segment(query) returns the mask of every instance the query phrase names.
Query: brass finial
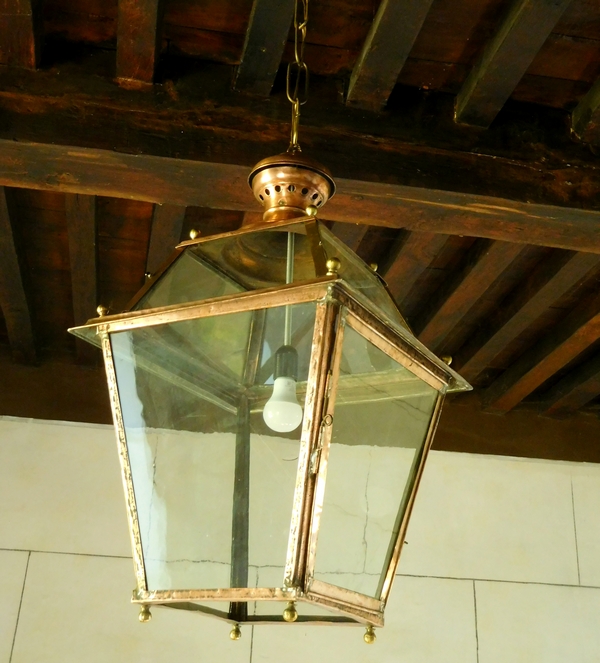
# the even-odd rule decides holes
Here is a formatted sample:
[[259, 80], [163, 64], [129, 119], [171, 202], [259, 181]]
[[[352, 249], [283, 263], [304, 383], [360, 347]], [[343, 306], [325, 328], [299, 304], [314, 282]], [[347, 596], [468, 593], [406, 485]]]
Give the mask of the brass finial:
[[199, 237], [201, 233], [197, 230], [195, 229], [191, 229], [189, 235], [192, 240], [193, 240]]
[[312, 217], [316, 217], [316, 216], [318, 212], [318, 208], [314, 205], [308, 205], [305, 211], [307, 216]]
[[363, 639], [366, 644], [373, 644], [376, 640], [376, 636], [373, 625], [369, 625], [366, 629]]
[[109, 309], [107, 307], [100, 305], [99, 305], [96, 310], [99, 317], [102, 317], [108, 314]]
[[289, 601], [283, 613], [283, 617], [286, 622], [291, 623], [295, 622], [298, 617], [298, 613], [296, 609], [294, 601]]
[[242, 635], [241, 630], [239, 624], [235, 623], [232, 627], [229, 636], [231, 640], [236, 641], [240, 639]]
[[143, 604], [140, 609], [140, 612], [138, 618], [141, 623], [146, 623], [150, 621], [152, 617], [149, 605]]
[[370, 269], [374, 272], [377, 272], [378, 268], [378, 263], [374, 262], [373, 262], [369, 264]]
[[449, 366], [452, 364], [453, 358], [452, 356], [447, 355], [441, 357], [442, 361], [448, 365]]
[[340, 259], [334, 257], [329, 259], [326, 261], [327, 275], [332, 276], [337, 274], [341, 265]]

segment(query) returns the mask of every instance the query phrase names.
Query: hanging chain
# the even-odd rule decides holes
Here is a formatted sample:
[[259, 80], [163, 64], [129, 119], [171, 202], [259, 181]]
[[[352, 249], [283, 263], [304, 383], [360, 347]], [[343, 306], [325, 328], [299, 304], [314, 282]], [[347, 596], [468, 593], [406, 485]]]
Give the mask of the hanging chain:
[[308, 18], [308, 0], [295, 0], [294, 17], [294, 61], [288, 64], [286, 79], [286, 89], [287, 97], [292, 105], [292, 118], [290, 142], [288, 152], [297, 152], [301, 151], [298, 139], [300, 111], [300, 107], [306, 103], [308, 95], [308, 69], [304, 59], [305, 42]]

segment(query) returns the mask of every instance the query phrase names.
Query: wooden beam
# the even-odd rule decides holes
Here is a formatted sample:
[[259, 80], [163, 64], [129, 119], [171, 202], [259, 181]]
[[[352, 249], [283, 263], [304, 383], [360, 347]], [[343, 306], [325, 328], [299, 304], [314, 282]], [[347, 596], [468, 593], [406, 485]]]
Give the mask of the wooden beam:
[[462, 267], [441, 292], [440, 296], [427, 307], [415, 326], [419, 340], [434, 351], [440, 348], [442, 343], [484, 293], [519, 254], [524, 249], [522, 245], [484, 240], [475, 243], [469, 252]]
[[600, 394], [600, 355], [596, 355], [591, 361], [585, 362], [582, 366], [568, 374], [563, 378], [544, 396], [540, 407], [540, 411], [551, 417], [564, 418], [588, 403]]
[[155, 205], [153, 213], [152, 223], [146, 268], [146, 273], [153, 275], [169, 257], [181, 240], [186, 208], [172, 205]]
[[579, 306], [560, 324], [554, 328], [532, 348], [506, 370], [484, 393], [484, 403], [488, 409], [500, 412], [506, 412], [512, 409], [544, 382], [600, 338], [600, 296], [596, 296], [591, 302], [585, 302]]
[[572, 128], [575, 134], [583, 141], [598, 144], [600, 144], [600, 80], [599, 78], [590, 90], [573, 111], [572, 116]]
[[43, 29], [41, 0], [4, 0], [0, 5], [0, 64], [24, 68], [35, 69], [38, 65], [41, 54], [41, 41]]
[[456, 356], [454, 366], [469, 381], [475, 380], [481, 371], [485, 368], [515, 339], [570, 289], [582, 281], [592, 270], [600, 265], [600, 257], [593, 254], [565, 252], [539, 263], [528, 276], [507, 299], [500, 303], [495, 313], [479, 333], [474, 336]]
[[516, 0], [505, 19], [494, 36], [487, 45], [481, 57], [470, 73], [457, 96], [455, 118], [457, 122], [483, 127], [488, 127], [512, 93], [532, 62], [571, 0]]
[[382, 0], [362, 50], [351, 75], [347, 97], [347, 103], [354, 106], [378, 112], [385, 106], [394, 86], [420, 31], [433, 0]]
[[[97, 246], [96, 223], [96, 196], [73, 194], [65, 194], [65, 204], [68, 233], [73, 306], [74, 325], [80, 325], [96, 315], [96, 308], [98, 304], [97, 281]], [[76, 339], [77, 358], [83, 363], [95, 363], [98, 358], [98, 352], [95, 347], [79, 339]]]
[[273, 83], [281, 62], [294, 14], [294, 0], [254, 0], [240, 64], [236, 74], [235, 86], [238, 90], [258, 95], [266, 96], [270, 94]]
[[400, 306], [417, 281], [445, 244], [448, 239], [447, 235], [424, 232], [409, 232], [402, 236], [392, 249], [388, 262], [389, 266], [384, 271], [383, 275], [388, 287], [397, 302]]
[[362, 224], [354, 224], [337, 222], [333, 224], [331, 229], [334, 234], [350, 248], [356, 253], [368, 230], [369, 226]]
[[117, 48], [116, 71], [117, 80], [124, 86], [139, 87], [140, 84], [153, 84], [162, 38], [162, 21], [164, 9], [164, 0], [118, 0]]
[[15, 361], [23, 363], [34, 363], [36, 359], [31, 309], [26, 282], [26, 269], [23, 263], [22, 255], [18, 248], [19, 243], [15, 235], [14, 228], [16, 224], [14, 217], [14, 211], [7, 198], [8, 193], [4, 187], [0, 187], [0, 305], [5, 321], [12, 354]]
[[[255, 203], [247, 187], [248, 166], [157, 157], [153, 155], [134, 155], [87, 148], [0, 140], [0, 185], [133, 199], [151, 202], [255, 212]], [[583, 251], [600, 254], [600, 211], [526, 203], [486, 196], [338, 178], [336, 195], [327, 205], [328, 220], [431, 232], [449, 235], [455, 234]]]

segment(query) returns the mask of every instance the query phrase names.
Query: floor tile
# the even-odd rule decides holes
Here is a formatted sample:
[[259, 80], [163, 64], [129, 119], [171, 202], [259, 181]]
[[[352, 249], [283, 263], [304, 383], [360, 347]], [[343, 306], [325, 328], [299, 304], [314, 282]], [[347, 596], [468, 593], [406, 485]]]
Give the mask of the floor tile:
[[412, 575], [578, 584], [577, 562], [571, 490], [570, 463], [434, 452], [428, 462], [407, 534], [399, 568], [400, 572]]
[[114, 432], [110, 426], [79, 425], [60, 422], [16, 421], [3, 419], [0, 426], [0, 548], [54, 551], [127, 556], [131, 554]]
[[600, 658], [600, 630], [597, 625], [600, 612], [600, 589], [491, 582], [476, 582], [477, 614], [479, 650], [479, 663], [597, 663]]
[[364, 645], [362, 638], [364, 632], [363, 627], [286, 625], [255, 627], [252, 663], [280, 663], [284, 651], [286, 663], [303, 663], [309, 655], [311, 663], [328, 663], [346, 661], [354, 663], [435, 663], [476, 663], [476, 647], [473, 590], [473, 583], [468, 581], [422, 578], [398, 577], [386, 613], [386, 627], [377, 630], [377, 642], [371, 646]]
[[600, 586], [600, 466], [583, 466], [573, 470], [573, 504], [576, 525], [580, 576], [581, 585]]
[[0, 551], [0, 661], [5, 662], [9, 661], [19, 610], [27, 564], [29, 554], [26, 552]]
[[251, 643], [251, 628], [244, 628], [241, 641], [233, 642], [229, 639], [229, 625], [225, 622], [183, 611], [163, 608], [154, 608], [152, 621], [142, 625], [137, 618], [138, 608], [130, 604], [133, 574], [130, 560], [87, 556], [33, 553], [30, 561], [12, 663], [164, 663], [168, 661], [192, 661], [248, 663]]

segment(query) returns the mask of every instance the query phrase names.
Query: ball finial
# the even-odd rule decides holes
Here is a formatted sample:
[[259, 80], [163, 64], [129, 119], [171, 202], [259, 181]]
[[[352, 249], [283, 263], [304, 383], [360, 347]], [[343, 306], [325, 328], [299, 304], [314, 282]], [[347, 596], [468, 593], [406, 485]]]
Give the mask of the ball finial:
[[236, 641], [240, 639], [242, 635], [241, 630], [239, 624], [234, 624], [231, 629], [229, 636], [231, 640]]
[[138, 618], [141, 623], [146, 623], [150, 621], [152, 617], [150, 610], [150, 607], [147, 605], [142, 605], [140, 609], [139, 617]]
[[452, 356], [446, 355], [441, 357], [442, 361], [448, 365], [449, 366], [451, 365], [453, 360]]
[[365, 633], [363, 637], [365, 643], [368, 644], [373, 644], [376, 640], [376, 635], [373, 626], [369, 625], [366, 629]]
[[108, 314], [108, 308], [104, 306], [100, 305], [99, 305], [96, 310], [99, 317], [102, 317]]
[[286, 622], [291, 623], [295, 622], [298, 617], [298, 613], [296, 609], [294, 601], [289, 601], [283, 613], [283, 617]]
[[189, 235], [192, 240], [193, 240], [199, 237], [201, 233], [197, 230], [195, 229], [191, 229]]
[[340, 259], [334, 257], [329, 259], [326, 261], [327, 275], [331, 276], [332, 275], [337, 275], [338, 272], [341, 265]]
[[312, 217], [316, 217], [316, 216], [318, 212], [318, 208], [314, 205], [308, 205], [305, 211], [307, 216]]

